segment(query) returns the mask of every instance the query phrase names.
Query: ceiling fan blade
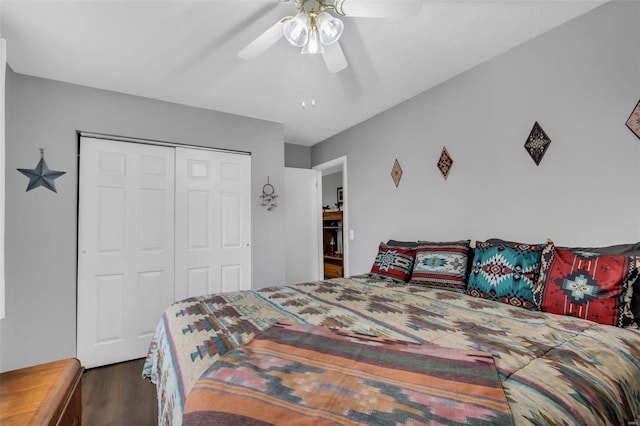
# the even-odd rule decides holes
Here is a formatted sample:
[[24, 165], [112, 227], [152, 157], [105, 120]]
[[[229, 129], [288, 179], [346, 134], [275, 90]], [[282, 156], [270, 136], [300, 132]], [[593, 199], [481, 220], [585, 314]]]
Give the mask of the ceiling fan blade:
[[286, 17], [281, 20], [268, 29], [238, 53], [238, 55], [241, 59], [250, 60], [255, 58], [277, 42], [283, 35], [282, 27], [287, 20], [291, 19], [291, 17]]
[[325, 47], [325, 51], [322, 55], [329, 72], [334, 73], [340, 72], [348, 66], [347, 62], [341, 47], [337, 41], [336, 43]]
[[349, 17], [393, 18], [401, 18], [408, 19], [419, 15], [425, 1], [410, 0], [335, 0], [336, 13]]

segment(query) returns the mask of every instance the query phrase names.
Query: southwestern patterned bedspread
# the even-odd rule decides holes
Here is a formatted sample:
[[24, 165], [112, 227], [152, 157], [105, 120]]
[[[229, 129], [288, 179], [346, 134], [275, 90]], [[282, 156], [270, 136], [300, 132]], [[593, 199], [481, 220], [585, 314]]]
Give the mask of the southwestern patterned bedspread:
[[[254, 336], [278, 322], [292, 321], [373, 336], [384, 340], [401, 342], [491, 354], [515, 424], [622, 425], [634, 424], [640, 414], [640, 329], [607, 326], [576, 318], [526, 310], [453, 292], [360, 276], [297, 285], [190, 298], [174, 304], [165, 312], [156, 330], [142, 375], [157, 384], [160, 424], [182, 424], [184, 407], [192, 407], [190, 391], [207, 388], [208, 375], [220, 370], [220, 356], [250, 342]], [[442, 419], [434, 404], [420, 420], [426, 424], [491, 424], [495, 411], [485, 413], [485, 420], [473, 420], [479, 412], [463, 419]], [[379, 416], [365, 422], [385, 425], [384, 417]], [[402, 396], [388, 389], [385, 397], [394, 400]], [[438, 375], [433, 371], [425, 371], [425, 375]]]
[[430, 419], [439, 424], [458, 424], [463, 423], [505, 425], [513, 424], [508, 404], [491, 355], [487, 353], [437, 348], [430, 346], [363, 338], [354, 333], [343, 333], [317, 326], [277, 324], [265, 331], [258, 333], [251, 342], [224, 355], [196, 384], [187, 398], [183, 425], [255, 425], [262, 424], [285, 425], [310, 425], [415, 424]]

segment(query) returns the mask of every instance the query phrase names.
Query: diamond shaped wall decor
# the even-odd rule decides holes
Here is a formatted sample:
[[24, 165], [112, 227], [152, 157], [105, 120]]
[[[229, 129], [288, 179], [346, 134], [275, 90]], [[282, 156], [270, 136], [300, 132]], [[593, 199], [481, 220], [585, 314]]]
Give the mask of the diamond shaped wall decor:
[[393, 167], [391, 173], [391, 175], [396, 187], [397, 188], [400, 182], [403, 172], [401, 167], [397, 159], [396, 159]]
[[537, 165], [539, 165], [551, 141], [547, 135], [541, 127], [537, 121], [536, 121], [524, 145], [525, 148], [531, 157]]
[[626, 123], [627, 127], [640, 139], [640, 100], [629, 117]]
[[445, 180], [447, 180], [450, 171], [453, 164], [453, 160], [445, 147], [443, 147], [437, 166], [441, 172]]

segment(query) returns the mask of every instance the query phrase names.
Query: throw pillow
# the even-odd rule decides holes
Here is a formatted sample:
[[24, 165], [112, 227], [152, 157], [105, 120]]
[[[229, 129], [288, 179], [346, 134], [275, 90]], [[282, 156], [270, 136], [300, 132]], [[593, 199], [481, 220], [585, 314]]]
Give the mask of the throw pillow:
[[546, 312], [577, 317], [608, 325], [622, 327], [627, 325], [634, 319], [631, 310], [631, 303], [633, 295], [633, 286], [638, 276], [638, 260], [633, 256], [612, 256], [572, 249], [555, 247], [553, 241], [548, 241], [542, 253], [541, 271], [534, 293], [535, 300], [539, 309]]
[[482, 242], [477, 242], [471, 270], [467, 287], [467, 293], [472, 296], [488, 299], [531, 310], [538, 310], [533, 295], [533, 291], [538, 279], [543, 245], [535, 245], [507, 242], [500, 243]]
[[[580, 248], [579, 250], [592, 252], [600, 254], [610, 255], [635, 256], [640, 259], [640, 242], [636, 242], [636, 243], [622, 244], [604, 247], [586, 248]], [[632, 295], [631, 311], [638, 326], [640, 326], [640, 276], [635, 282], [633, 296]]]
[[416, 241], [406, 241], [392, 240], [392, 239], [387, 241], [386, 245], [389, 247], [398, 247], [414, 249], [420, 244]]
[[[631, 304], [631, 311], [635, 321], [640, 328], [640, 276], [636, 280], [634, 286], [634, 291]], [[640, 263], [640, 257], [637, 258], [638, 263]], [[638, 267], [640, 270], [640, 265]]]
[[416, 254], [411, 281], [412, 284], [423, 285], [460, 292], [464, 292], [466, 285], [466, 276], [469, 252], [470, 248], [470, 240], [462, 240], [453, 242], [437, 242], [421, 243], [416, 249]]
[[402, 282], [408, 282], [410, 278], [414, 263], [415, 250], [399, 247], [390, 247], [383, 243], [381, 243], [373, 265], [371, 271], [372, 274]]

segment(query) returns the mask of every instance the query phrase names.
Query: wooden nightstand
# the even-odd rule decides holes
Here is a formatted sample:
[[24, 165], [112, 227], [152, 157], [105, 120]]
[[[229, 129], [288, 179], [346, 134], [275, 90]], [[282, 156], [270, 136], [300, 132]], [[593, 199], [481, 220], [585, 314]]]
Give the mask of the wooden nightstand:
[[83, 370], [78, 360], [74, 358], [29, 367], [0, 374], [0, 425], [81, 425], [81, 386], [80, 382]]

